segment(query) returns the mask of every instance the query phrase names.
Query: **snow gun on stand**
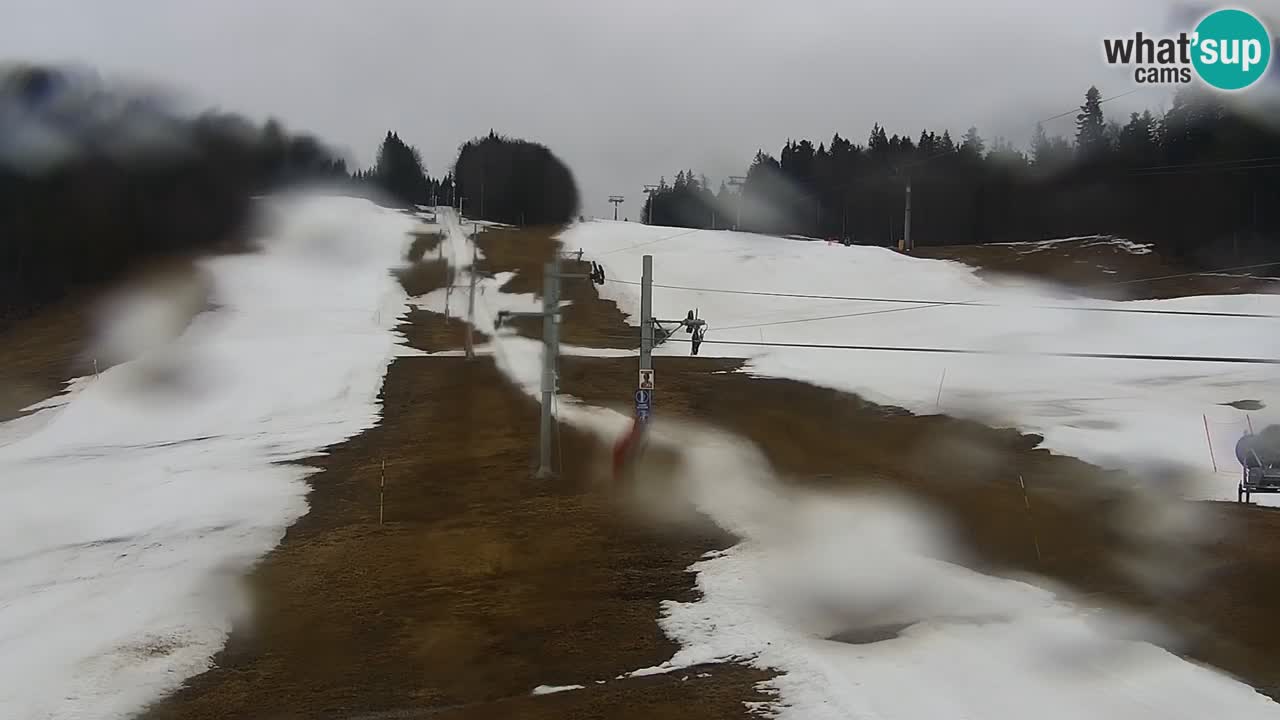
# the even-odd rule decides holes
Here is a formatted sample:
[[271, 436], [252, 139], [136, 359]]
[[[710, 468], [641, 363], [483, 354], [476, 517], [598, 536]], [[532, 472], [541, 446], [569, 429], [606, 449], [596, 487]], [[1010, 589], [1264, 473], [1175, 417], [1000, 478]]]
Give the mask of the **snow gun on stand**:
[[1235, 449], [1237, 459], [1242, 467], [1242, 477], [1238, 490], [1238, 502], [1250, 503], [1252, 494], [1271, 494], [1280, 493], [1280, 426], [1273, 425], [1265, 428], [1258, 434], [1246, 433], [1238, 442]]

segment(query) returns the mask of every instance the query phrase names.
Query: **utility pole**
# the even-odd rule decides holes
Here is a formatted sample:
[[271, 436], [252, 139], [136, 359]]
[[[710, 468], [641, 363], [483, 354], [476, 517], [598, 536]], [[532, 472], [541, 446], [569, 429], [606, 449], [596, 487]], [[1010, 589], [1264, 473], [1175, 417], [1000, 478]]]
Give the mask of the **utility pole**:
[[624, 197], [619, 195], [613, 195], [609, 197], [609, 201], [614, 207], [614, 221], [618, 221], [618, 209], [620, 204], [624, 202]]
[[586, 279], [601, 285], [604, 281], [603, 269], [593, 264], [593, 272], [589, 274], [569, 274], [560, 272], [559, 257], [544, 265], [543, 306], [541, 312], [518, 312], [500, 311], [495, 319], [500, 326], [508, 318], [528, 317], [541, 318], [543, 322], [543, 361], [542, 365], [539, 461], [536, 477], [543, 479], [554, 476], [555, 472], [552, 467], [553, 406], [558, 385], [559, 328], [560, 316], [559, 302], [561, 281], [565, 279]]
[[[683, 327], [692, 337], [692, 354], [696, 355], [705, 335], [707, 323], [697, 317], [696, 309], [689, 311], [686, 317], [676, 320], [654, 319], [652, 309], [653, 281], [652, 255], [644, 255], [641, 282], [641, 340], [638, 381], [635, 397], [635, 420], [640, 423], [647, 423], [651, 417], [654, 393], [656, 389], [656, 373], [653, 367], [652, 352], [655, 344], [671, 337], [677, 328]], [[661, 338], [656, 337], [658, 330], [662, 333]], [[598, 282], [604, 282], [602, 276]]]
[[906, 252], [912, 252], [913, 248], [911, 233], [912, 227], [912, 183], [909, 175], [906, 183], [904, 230], [903, 245]]
[[475, 294], [477, 284], [476, 261], [476, 247], [473, 242], [473, 254], [469, 271], [470, 277], [468, 304], [468, 315], [465, 340], [466, 359], [470, 360], [474, 359], [474, 325]]
[[741, 214], [743, 202], [743, 189], [745, 185], [746, 177], [742, 176], [730, 176], [728, 184], [737, 190], [736, 215], [734, 230], [740, 230], [741, 226]]
[[653, 225], [653, 213], [656, 202], [656, 197], [660, 187], [656, 185], [644, 185], [644, 192], [649, 196], [648, 209], [646, 224]]
[[552, 461], [552, 407], [557, 386], [556, 369], [559, 350], [558, 331], [559, 291], [560, 275], [558, 269], [558, 259], [544, 264], [543, 308], [541, 312], [518, 312], [500, 311], [495, 319], [500, 326], [508, 318], [530, 317], [543, 319], [543, 355], [541, 385], [541, 401], [539, 463], [535, 477], [545, 479], [553, 476]]
[[641, 343], [639, 361], [639, 377], [636, 398], [636, 421], [647, 424], [651, 412], [652, 394], [655, 387], [652, 363], [652, 352], [654, 341], [652, 306], [652, 271], [653, 255], [644, 255], [642, 260], [641, 297]]
[[553, 473], [551, 466], [552, 432], [552, 406], [557, 385], [556, 370], [559, 348], [558, 335], [559, 285], [558, 262], [554, 260], [544, 265], [544, 294], [543, 301], [544, 345], [541, 418], [540, 427], [540, 459], [536, 477], [543, 479], [551, 477]]

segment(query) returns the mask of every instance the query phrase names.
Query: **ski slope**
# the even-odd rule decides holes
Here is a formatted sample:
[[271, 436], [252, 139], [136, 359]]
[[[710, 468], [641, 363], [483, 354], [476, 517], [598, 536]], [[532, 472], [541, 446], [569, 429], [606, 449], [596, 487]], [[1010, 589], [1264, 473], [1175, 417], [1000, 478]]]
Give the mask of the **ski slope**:
[[[1201, 497], [1229, 497], [1235, 486], [1230, 448], [1247, 422], [1266, 423], [1268, 410], [1249, 418], [1218, 403], [1254, 398], [1271, 406], [1279, 393], [1271, 367], [1203, 363], [1028, 357], [1025, 353], [1068, 352], [1280, 357], [1273, 320], [1095, 313], [1083, 308], [1147, 308], [1280, 314], [1280, 297], [1242, 296], [1124, 304], [1077, 298], [1052, 287], [1030, 282], [989, 282], [961, 264], [915, 259], [886, 250], [723, 232], [694, 231], [600, 221], [571, 226], [560, 239], [605, 266], [610, 279], [601, 292], [634, 317], [638, 312], [641, 257], [652, 253], [657, 285], [653, 301], [655, 317], [679, 318], [695, 307], [712, 328], [701, 354], [750, 358], [749, 371], [846, 390], [921, 413], [947, 412], [1043, 433], [1048, 447], [1102, 464], [1139, 469], [1153, 459], [1181, 463], [1196, 475]], [[734, 660], [780, 673], [761, 687], [776, 698], [758, 707], [784, 719], [1073, 718], [1276, 718], [1280, 706], [1227, 676], [1181, 659], [1151, 642], [1168, 640], [1158, 628], [1111, 611], [1081, 606], [1040, 578], [1022, 582], [985, 576], [957, 565], [944, 525], [900, 498], [820, 495], [779, 484], [760, 450], [717, 430], [677, 425], [665, 427], [665, 443], [689, 449], [676, 484], [692, 505], [742, 541], [693, 565], [701, 597], [695, 602], [667, 602], [659, 623], [682, 647], [669, 662], [640, 674]], [[959, 355], [750, 345], [769, 342], [980, 349], [1008, 355]], [[710, 292], [711, 288], [793, 294], [990, 303], [996, 307], [940, 306]], [[1209, 458], [1206, 425], [1225, 467], [1217, 474]], [[830, 634], [853, 629], [869, 636], [834, 642]], [[672, 343], [657, 354], [686, 354], [689, 345]]]
[[[990, 303], [997, 307], [947, 306], [750, 295], [657, 287], [653, 297], [655, 317], [679, 318], [695, 307], [711, 328], [700, 354], [750, 358], [750, 373], [789, 378], [846, 391], [923, 414], [946, 413], [1044, 435], [1044, 447], [1110, 468], [1143, 468], [1155, 461], [1180, 465], [1193, 475], [1193, 496], [1206, 499], [1234, 499], [1238, 470], [1232, 448], [1246, 427], [1280, 420], [1280, 372], [1274, 366], [1193, 362], [1044, 357], [1034, 353], [1083, 353], [1280, 358], [1280, 320], [1125, 314], [1089, 310], [1125, 308], [1280, 314], [1280, 296], [1246, 295], [1126, 302], [1085, 299], [1048, 285], [1027, 281], [990, 282], [960, 263], [912, 258], [884, 248], [834, 245], [723, 231], [693, 231], [606, 220], [571, 225], [560, 237], [566, 248], [582, 248], [605, 267], [611, 281], [600, 290], [634, 318], [638, 315], [642, 255], [654, 255], [654, 283], [679, 287], [925, 301]], [[983, 350], [1005, 354], [975, 355], [761, 346], [735, 343], [799, 343]], [[1223, 404], [1244, 400], [1261, 401], [1267, 409], [1247, 415]], [[658, 354], [688, 354], [688, 344], [674, 343], [658, 349]], [[1145, 252], [1142, 246], [1120, 243], [1127, 251]]]
[[260, 253], [213, 258], [202, 263], [212, 279], [214, 310], [200, 314], [175, 341], [153, 336], [147, 302], [114, 319], [141, 355], [98, 376], [74, 380], [65, 395], [49, 400], [39, 412], [0, 427], [0, 717], [15, 720], [126, 718], [204, 669], [246, 604], [238, 588], [242, 573], [278, 543], [288, 525], [305, 512], [308, 468], [292, 464], [372, 427], [380, 413], [377, 397], [387, 365], [401, 350], [394, 328], [404, 308], [404, 292], [387, 271], [403, 258], [415, 220], [356, 199], [312, 197], [266, 201], [273, 218]]
[[[1019, 581], [986, 576], [958, 565], [944, 526], [930, 514], [900, 498], [822, 495], [779, 483], [763, 454], [749, 443], [715, 429], [665, 421], [652, 427], [651, 444], [685, 448], [683, 470], [661, 478], [661, 513], [686, 503], [741, 540], [734, 548], [709, 554], [689, 569], [697, 573], [698, 601], [664, 603], [658, 623], [681, 647], [669, 661], [612, 678], [584, 677], [564, 690], [729, 662], [748, 664], [777, 674], [759, 686], [773, 700], [748, 705], [782, 719], [930, 720], [937, 717], [1008, 719], [1031, 717], [1116, 720], [1220, 717], [1280, 719], [1280, 706], [1228, 676], [1181, 659], [1151, 642], [1166, 640], [1160, 629], [1110, 611], [1076, 605], [1068, 593], [1046, 588], [1043, 580]], [[565, 246], [585, 248], [617, 278], [630, 261], [615, 256], [642, 253], [671, 237], [673, 231], [594, 222], [568, 231]], [[536, 342], [498, 332], [487, 349], [507, 376], [536, 400], [540, 356]], [[557, 412], [561, 420], [611, 439], [629, 422], [615, 412], [561, 398]], [[490, 331], [489, 313], [501, 307], [533, 309], [533, 298], [494, 293], [506, 278], [480, 279], [488, 310], [477, 313], [476, 325]], [[464, 269], [472, 252], [465, 230], [449, 217], [450, 256]], [[776, 239], [729, 236], [733, 240], [758, 240], [755, 250], [772, 252], [761, 273], [785, 250]], [[839, 642], [828, 639], [834, 632], [863, 631], [873, 636], [888, 628], [885, 636]], [[731, 277], [707, 258], [702, 274], [724, 280]], [[748, 314], [762, 309], [724, 304], [715, 311]], [[675, 302], [657, 308], [658, 315], [683, 316]], [[733, 259], [747, 264], [761, 256], [747, 252]], [[438, 310], [443, 300], [437, 296], [424, 305]], [[743, 346], [729, 351], [758, 353], [760, 349]], [[805, 355], [790, 360], [803, 368]], [[619, 229], [631, 234], [605, 238]], [[712, 244], [711, 256], [726, 251]]]

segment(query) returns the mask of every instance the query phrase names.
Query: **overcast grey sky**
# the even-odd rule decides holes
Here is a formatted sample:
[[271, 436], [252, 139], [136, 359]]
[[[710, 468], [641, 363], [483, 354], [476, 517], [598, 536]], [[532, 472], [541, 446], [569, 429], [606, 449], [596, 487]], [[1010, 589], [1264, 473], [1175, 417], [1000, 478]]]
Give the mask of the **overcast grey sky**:
[[[863, 143], [873, 123], [915, 136], [926, 126], [958, 135], [973, 124], [989, 139], [1001, 135], [1025, 144], [1036, 120], [1071, 109], [1093, 83], [1108, 97], [1135, 88], [1129, 71], [1108, 68], [1102, 61], [1102, 37], [1167, 30], [1174, 0], [481, 0], [0, 0], [0, 53], [6, 59], [80, 61], [106, 72], [138, 75], [170, 85], [203, 103], [256, 116], [278, 115], [289, 127], [310, 130], [367, 165], [385, 131], [392, 128], [421, 150], [432, 175], [443, 173], [463, 140], [493, 130], [546, 143], [572, 167], [579, 181], [587, 214], [609, 214], [608, 194], [625, 194], [624, 215], [638, 217], [642, 185], [690, 166], [714, 179], [741, 172], [758, 147], [775, 153], [789, 136], [828, 140], [835, 131]], [[1113, 117], [1166, 103], [1165, 93], [1147, 89], [1106, 108]], [[1065, 117], [1048, 128], [1067, 135], [1074, 120]], [[1234, 6], [1261, 8], [1265, 3], [1245, 1]]]

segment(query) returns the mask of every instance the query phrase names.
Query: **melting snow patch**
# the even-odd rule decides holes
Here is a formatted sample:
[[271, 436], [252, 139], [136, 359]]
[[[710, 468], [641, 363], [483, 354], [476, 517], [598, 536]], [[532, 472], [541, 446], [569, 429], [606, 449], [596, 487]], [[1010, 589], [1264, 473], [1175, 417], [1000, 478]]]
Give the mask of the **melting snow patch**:
[[531, 695], [545, 695], [577, 690], [586, 688], [584, 685], [576, 685], [555, 686], [541, 685], [533, 689]]
[[638, 669], [627, 674], [623, 677], [631, 678], [651, 676], [669, 673], [675, 670], [684, 669], [685, 665], [675, 666], [668, 662], [661, 665]]
[[1151, 254], [1153, 245], [1138, 243], [1117, 237], [1097, 235], [1061, 238], [1037, 241], [1031, 241], [1000, 243], [990, 243], [994, 246], [1027, 248], [1024, 254], [1032, 253], [1066, 244], [1079, 244], [1083, 247], [1090, 247], [1102, 245], [1109, 245], [1127, 251], [1131, 254], [1138, 255]]
[[[212, 258], [202, 264], [211, 277], [216, 310], [197, 315], [185, 332], [159, 343], [154, 332], [120, 338], [137, 357], [73, 384], [63, 398], [45, 403], [40, 413], [0, 427], [0, 689], [0, 718], [126, 718], [207, 667], [235, 621], [250, 608], [239, 584], [242, 573], [279, 542], [289, 524], [305, 512], [308, 468], [287, 464], [316, 454], [371, 427], [379, 417], [378, 393], [388, 364], [402, 349], [394, 327], [405, 297], [388, 270], [402, 259], [412, 219], [353, 198], [275, 199], [263, 205], [279, 220], [257, 253]], [[130, 329], [150, 324], [155, 318], [132, 318], [121, 318]]]

